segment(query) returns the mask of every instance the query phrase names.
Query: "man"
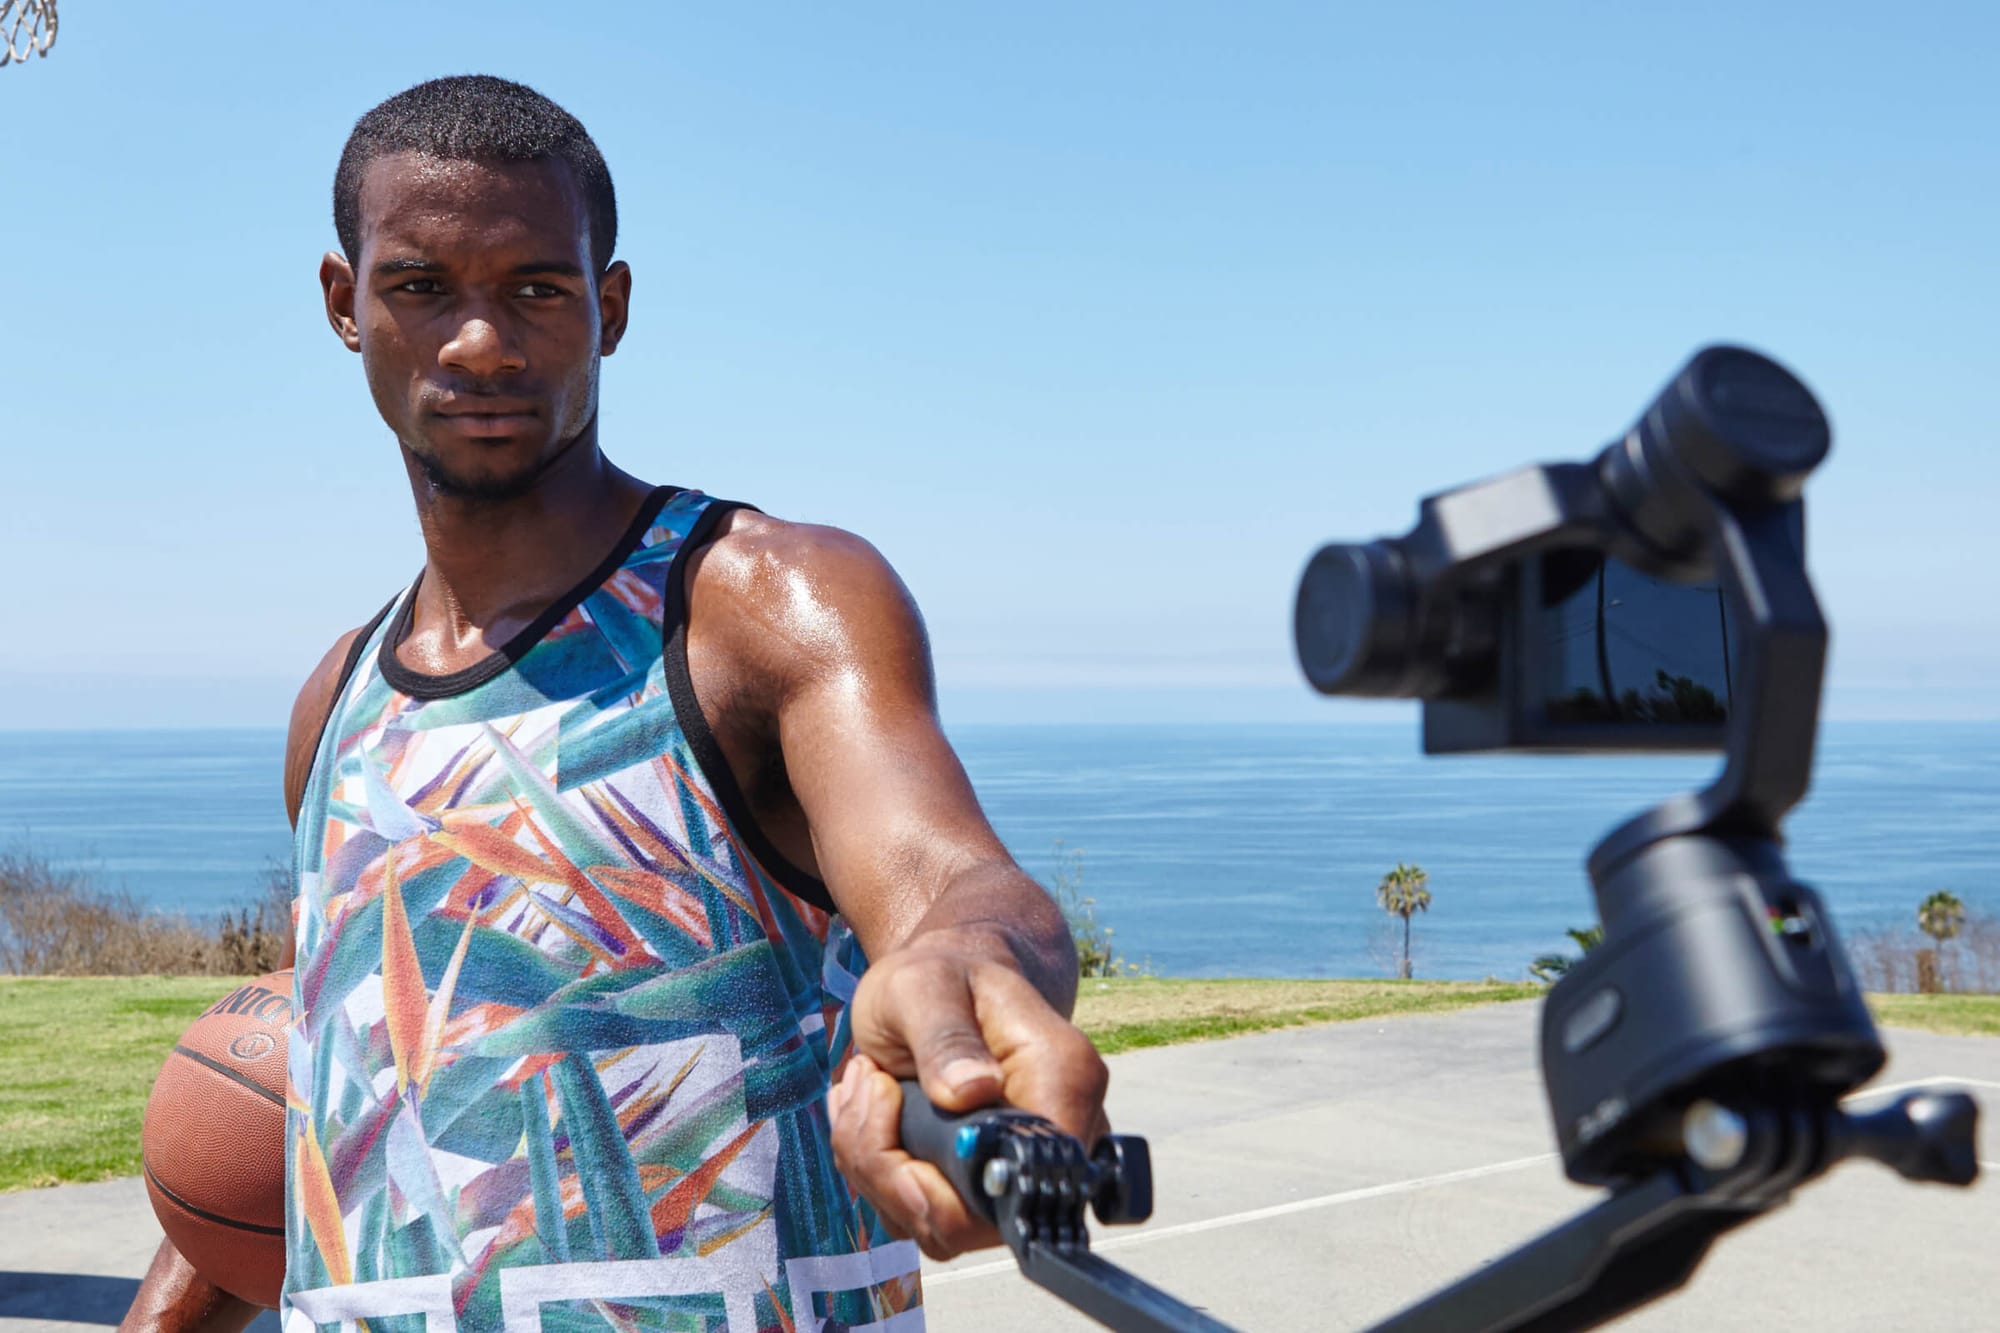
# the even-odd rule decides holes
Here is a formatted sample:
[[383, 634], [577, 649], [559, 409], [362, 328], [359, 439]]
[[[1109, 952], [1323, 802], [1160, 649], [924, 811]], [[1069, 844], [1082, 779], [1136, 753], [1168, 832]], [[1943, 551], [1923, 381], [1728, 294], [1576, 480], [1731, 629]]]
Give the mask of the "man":
[[[327, 313], [402, 449], [428, 557], [413, 585], [326, 654], [294, 706], [286, 765], [286, 799], [297, 830], [297, 1024], [290, 1042], [286, 1327], [366, 1320], [370, 1328], [920, 1328], [916, 1246], [938, 1257], [990, 1241], [937, 1173], [898, 1148], [899, 1075], [918, 1075], [932, 1100], [955, 1110], [1006, 1098], [1087, 1137], [1103, 1131], [1104, 1064], [1068, 1020], [1077, 969], [1064, 918], [997, 841], [938, 725], [925, 632], [905, 588], [864, 541], [627, 476], [598, 447], [598, 368], [627, 328], [632, 275], [613, 255], [617, 213], [608, 170], [580, 123], [530, 89], [488, 77], [426, 82], [358, 121], [335, 177], [336, 251], [320, 265]], [[163, 1247], [126, 1327], [235, 1328], [253, 1314]]]

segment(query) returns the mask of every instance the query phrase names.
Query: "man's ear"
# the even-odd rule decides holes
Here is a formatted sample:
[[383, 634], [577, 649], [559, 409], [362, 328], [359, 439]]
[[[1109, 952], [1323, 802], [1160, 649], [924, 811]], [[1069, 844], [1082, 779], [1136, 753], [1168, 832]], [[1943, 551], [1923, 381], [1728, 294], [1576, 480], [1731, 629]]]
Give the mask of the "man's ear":
[[601, 324], [600, 355], [608, 356], [614, 353], [626, 331], [628, 325], [631, 288], [631, 271], [625, 261], [613, 261], [599, 280], [598, 291]]
[[351, 351], [360, 351], [360, 340], [356, 315], [356, 282], [352, 267], [341, 253], [330, 251], [324, 255], [320, 267], [320, 279], [323, 290], [326, 312], [330, 324], [345, 346]]

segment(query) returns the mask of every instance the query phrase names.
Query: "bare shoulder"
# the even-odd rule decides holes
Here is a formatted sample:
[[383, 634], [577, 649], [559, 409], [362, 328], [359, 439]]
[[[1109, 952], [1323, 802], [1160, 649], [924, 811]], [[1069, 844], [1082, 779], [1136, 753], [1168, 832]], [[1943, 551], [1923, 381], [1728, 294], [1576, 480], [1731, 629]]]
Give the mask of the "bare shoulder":
[[863, 537], [836, 527], [789, 521], [747, 509], [736, 509], [723, 519], [717, 536], [704, 554], [706, 569], [702, 577], [716, 579], [742, 588], [764, 583], [794, 585], [802, 578], [815, 585], [830, 586], [858, 583], [881, 592], [891, 587], [906, 596], [900, 581], [881, 553]]
[[839, 528], [787, 521], [752, 511], [733, 511], [690, 572], [691, 604], [707, 623], [703, 628], [759, 655], [782, 653], [792, 664], [807, 663], [827, 667], [856, 664], [856, 659], [928, 653], [921, 618], [909, 590], [880, 552], [865, 539]]
[[340, 636], [315, 667], [295, 699], [290, 716], [284, 768], [284, 792], [288, 816], [295, 825], [323, 726], [333, 703], [347, 659], [364, 627], [359, 627]]

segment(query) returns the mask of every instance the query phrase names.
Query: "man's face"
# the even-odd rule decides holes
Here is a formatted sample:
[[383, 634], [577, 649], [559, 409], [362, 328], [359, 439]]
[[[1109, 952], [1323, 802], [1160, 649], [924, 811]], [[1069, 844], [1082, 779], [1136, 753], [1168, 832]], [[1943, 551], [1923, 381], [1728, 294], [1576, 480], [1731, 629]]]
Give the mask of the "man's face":
[[351, 273], [342, 256], [329, 255], [321, 270], [331, 318], [345, 342], [359, 352], [377, 409], [432, 485], [445, 494], [502, 499], [523, 493], [590, 426], [596, 412], [599, 359], [613, 351], [624, 328], [630, 274], [621, 263], [599, 276], [593, 263], [585, 202], [568, 168], [558, 160], [489, 164], [396, 153], [369, 164], [359, 195], [360, 249]]

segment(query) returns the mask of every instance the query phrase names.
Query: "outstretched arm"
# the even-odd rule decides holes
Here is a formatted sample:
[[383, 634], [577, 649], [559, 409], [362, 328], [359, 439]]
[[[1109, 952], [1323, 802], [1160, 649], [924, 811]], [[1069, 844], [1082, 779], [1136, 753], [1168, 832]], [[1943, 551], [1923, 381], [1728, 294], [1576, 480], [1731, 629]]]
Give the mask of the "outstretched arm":
[[897, 1076], [917, 1076], [935, 1105], [961, 1111], [1005, 1099], [1088, 1139], [1104, 1131], [1105, 1066], [1088, 1040], [1068, 1021], [1077, 985], [1076, 958], [1066, 921], [1047, 893], [1018, 867], [991, 828], [939, 724], [929, 650], [921, 619], [905, 587], [874, 548], [847, 533], [743, 515], [696, 573], [691, 632], [713, 629], [746, 681], [778, 681], [774, 710], [784, 775], [809, 826], [811, 856], [870, 959], [850, 1012], [857, 1052], [828, 1099], [841, 1168], [890, 1220], [939, 1258], [998, 1239], [970, 1216], [942, 1175], [899, 1148]]

